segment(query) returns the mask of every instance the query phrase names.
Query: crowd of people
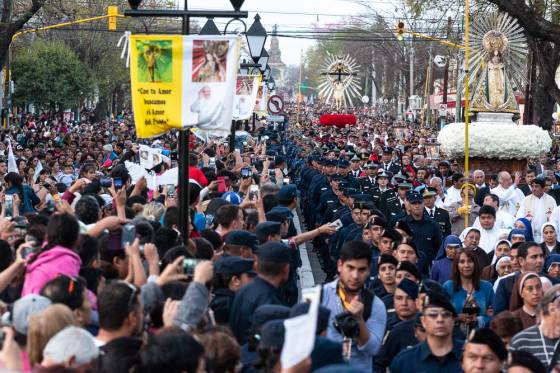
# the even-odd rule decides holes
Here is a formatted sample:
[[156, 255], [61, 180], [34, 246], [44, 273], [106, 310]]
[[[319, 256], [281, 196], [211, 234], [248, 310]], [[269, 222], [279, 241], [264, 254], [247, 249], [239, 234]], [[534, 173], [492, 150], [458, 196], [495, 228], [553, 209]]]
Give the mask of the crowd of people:
[[[447, 160], [432, 150], [436, 130], [379, 116], [369, 109], [356, 110], [357, 125], [341, 127], [319, 126], [318, 117], [326, 108], [311, 104], [287, 115], [284, 123], [249, 122], [234, 141], [190, 138], [188, 191], [178, 190], [175, 183], [160, 184], [152, 180], [176, 168], [177, 135], [173, 132], [154, 140], [136, 139], [130, 114], [95, 124], [86, 115], [80, 123], [42, 116], [25, 116], [0, 133], [0, 294], [2, 317], [0, 370], [29, 372], [311, 372], [548, 372], [560, 369], [560, 211], [560, 165], [550, 153], [530, 162], [525, 170], [472, 170], [466, 179], [460, 160]], [[308, 313], [311, 305], [301, 300], [302, 251], [315, 252], [324, 275], [314, 347], [310, 356], [293, 367], [282, 366], [286, 320]], [[140, 177], [134, 175], [140, 161], [140, 144], [167, 155]], [[188, 233], [180, 232], [180, 209], [188, 210]], [[179, 206], [179, 193], [188, 193], [189, 206]]]

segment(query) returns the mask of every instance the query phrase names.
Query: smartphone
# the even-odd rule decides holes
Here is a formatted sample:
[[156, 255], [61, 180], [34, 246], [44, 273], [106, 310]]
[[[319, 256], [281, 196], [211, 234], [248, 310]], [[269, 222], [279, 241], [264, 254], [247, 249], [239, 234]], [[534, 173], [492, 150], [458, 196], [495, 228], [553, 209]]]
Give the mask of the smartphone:
[[120, 190], [122, 187], [122, 179], [119, 177], [115, 177], [113, 180], [113, 185], [114, 183], [115, 190]]
[[13, 215], [13, 196], [11, 195], [5, 195], [5, 207], [6, 211], [5, 213], [5, 217], [12, 217]]
[[175, 190], [175, 185], [171, 184], [169, 184], [166, 186], [167, 190], [167, 196], [170, 198], [174, 198], [175, 196], [176, 188]]
[[129, 224], [124, 225], [122, 229], [122, 234], [121, 238], [122, 248], [125, 249], [126, 245], [131, 245], [136, 237], [135, 225], [129, 223]]
[[253, 176], [253, 173], [251, 169], [249, 168], [242, 168], [241, 171], [241, 177], [244, 178], [248, 178]]
[[225, 193], [227, 189], [226, 186], [225, 178], [226, 177], [220, 176], [216, 179], [218, 179], [218, 192], [223, 193]]
[[249, 199], [253, 201], [257, 199], [258, 194], [259, 190], [259, 186], [255, 184], [253, 184], [250, 186], [249, 193]]
[[340, 219], [338, 219], [333, 222], [330, 224], [334, 225], [337, 231], [344, 226], [343, 225], [343, 224]]
[[112, 180], [110, 178], [106, 177], [101, 177], [99, 180], [100, 183], [102, 187], [108, 188], [112, 186]]
[[197, 259], [187, 258], [183, 260], [183, 265], [184, 273], [187, 275], [193, 275], [195, 267], [201, 262], [204, 260], [200, 259]]

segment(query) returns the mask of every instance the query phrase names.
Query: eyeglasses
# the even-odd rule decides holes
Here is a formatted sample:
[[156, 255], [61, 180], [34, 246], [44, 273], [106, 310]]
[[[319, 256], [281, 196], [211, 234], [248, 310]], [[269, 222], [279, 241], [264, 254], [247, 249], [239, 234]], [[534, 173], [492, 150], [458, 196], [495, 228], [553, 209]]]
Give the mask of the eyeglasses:
[[430, 312], [425, 312], [424, 315], [425, 316], [431, 319], [436, 320], [440, 315], [442, 319], [446, 320], [451, 319], [453, 315], [452, 312], [446, 311], [436, 312], [438, 311], [428, 311]]

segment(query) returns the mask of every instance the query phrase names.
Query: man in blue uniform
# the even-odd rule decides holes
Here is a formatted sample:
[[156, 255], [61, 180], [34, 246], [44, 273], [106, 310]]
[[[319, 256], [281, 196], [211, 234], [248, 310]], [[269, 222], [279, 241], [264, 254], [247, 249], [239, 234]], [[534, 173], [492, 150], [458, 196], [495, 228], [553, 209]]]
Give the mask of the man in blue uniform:
[[437, 293], [428, 293], [424, 299], [423, 309], [421, 318], [421, 322], [426, 332], [426, 341], [402, 351], [394, 359], [390, 367], [391, 373], [398, 373], [413, 372], [418, 373], [461, 372], [461, 354], [463, 342], [453, 338], [453, 332], [454, 320], [457, 315], [455, 309], [448, 299]]
[[280, 287], [288, 280], [290, 271], [290, 249], [285, 245], [279, 242], [270, 241], [258, 247], [256, 267], [257, 277], [248, 285], [242, 288], [236, 293], [231, 307], [229, 320], [231, 329], [241, 346], [246, 341], [249, 329], [251, 324], [254, 311], [260, 306], [266, 304], [271, 304], [284, 305], [280, 291]]

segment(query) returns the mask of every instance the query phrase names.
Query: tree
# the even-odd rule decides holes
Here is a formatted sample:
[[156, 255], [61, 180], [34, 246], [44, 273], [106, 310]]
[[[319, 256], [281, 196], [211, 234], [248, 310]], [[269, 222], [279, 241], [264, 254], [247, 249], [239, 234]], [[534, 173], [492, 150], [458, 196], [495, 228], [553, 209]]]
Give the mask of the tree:
[[31, 47], [15, 56], [12, 69], [15, 88], [14, 99], [16, 104], [21, 105], [32, 102], [38, 108], [48, 110], [52, 113], [80, 105], [83, 99], [92, 94], [94, 86], [92, 75], [89, 69], [68, 46], [59, 42], [52, 42], [36, 41]]
[[18, 1], [12, 0], [4, 0], [1, 5], [0, 28], [0, 66], [4, 66], [13, 35], [18, 32], [45, 4], [47, 0]]

